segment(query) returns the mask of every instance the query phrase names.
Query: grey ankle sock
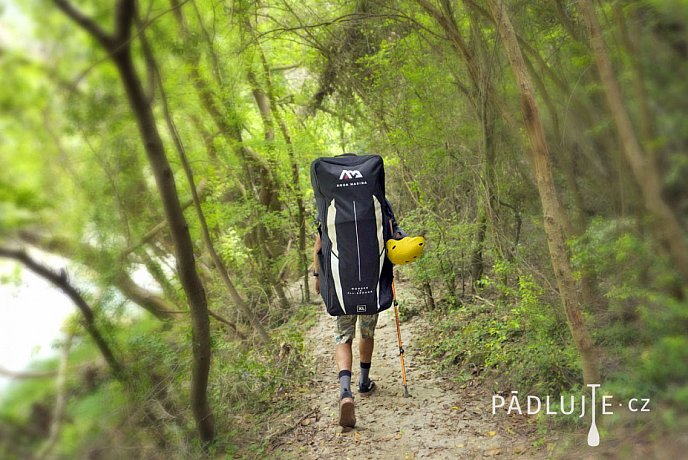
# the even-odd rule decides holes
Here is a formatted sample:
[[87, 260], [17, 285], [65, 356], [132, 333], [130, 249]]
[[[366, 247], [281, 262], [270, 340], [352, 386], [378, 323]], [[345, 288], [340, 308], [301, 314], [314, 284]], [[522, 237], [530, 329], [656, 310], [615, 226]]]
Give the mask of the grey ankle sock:
[[346, 397], [351, 397], [352, 395], [350, 388], [351, 386], [351, 371], [347, 370], [343, 370], [339, 372], [340, 390], [340, 399]]
[[361, 374], [359, 382], [359, 386], [365, 386], [369, 384], [369, 374], [371, 366], [371, 363], [368, 363], [360, 362], [360, 368]]

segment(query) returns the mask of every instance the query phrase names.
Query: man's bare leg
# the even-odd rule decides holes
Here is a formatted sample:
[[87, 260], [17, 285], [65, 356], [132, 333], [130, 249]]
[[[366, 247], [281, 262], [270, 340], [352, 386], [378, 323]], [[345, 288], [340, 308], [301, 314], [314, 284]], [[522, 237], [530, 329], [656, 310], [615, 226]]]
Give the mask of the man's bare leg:
[[[349, 342], [336, 345], [335, 356], [338, 371], [346, 370], [351, 371], [352, 367], [352, 344]], [[371, 363], [374, 349], [374, 338], [361, 338], [359, 342], [359, 347], [360, 361], [364, 363]]]
[[372, 356], [374, 348], [374, 338], [361, 338], [359, 343], [360, 361], [364, 363], [371, 363], [372, 359]]
[[338, 371], [346, 370], [351, 371], [352, 365], [352, 345], [350, 341], [349, 342], [341, 343], [336, 345], [335, 356]]

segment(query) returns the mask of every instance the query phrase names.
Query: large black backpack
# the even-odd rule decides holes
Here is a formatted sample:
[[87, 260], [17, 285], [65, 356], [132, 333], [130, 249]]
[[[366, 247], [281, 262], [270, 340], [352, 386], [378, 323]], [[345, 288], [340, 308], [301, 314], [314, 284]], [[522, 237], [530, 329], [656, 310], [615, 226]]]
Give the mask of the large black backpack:
[[386, 256], [385, 242], [392, 236], [390, 225], [396, 225], [391, 209], [385, 197], [385, 179], [383, 159], [377, 155], [346, 155], [316, 159], [311, 165], [311, 180], [315, 196], [322, 241], [322, 249], [318, 254], [319, 262], [320, 290], [328, 312], [331, 316], [348, 315], [375, 314], [390, 307], [392, 303], [392, 288], [393, 266]]

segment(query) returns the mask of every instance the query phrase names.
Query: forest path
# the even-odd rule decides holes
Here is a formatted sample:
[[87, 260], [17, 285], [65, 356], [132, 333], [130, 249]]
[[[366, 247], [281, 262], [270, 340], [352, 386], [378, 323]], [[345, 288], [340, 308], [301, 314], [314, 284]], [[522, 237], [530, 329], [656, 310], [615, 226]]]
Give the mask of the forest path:
[[[353, 430], [338, 427], [338, 404], [339, 386], [334, 359], [333, 320], [322, 307], [318, 322], [310, 331], [307, 338], [307, 348], [312, 351], [316, 372], [309, 392], [304, 395], [306, 408], [311, 408], [307, 415], [290, 421], [294, 428], [272, 442], [273, 452], [285, 458], [316, 459], [334, 458], [351, 459], [410, 459], [421, 458], [446, 459], [491, 457], [508, 458], [544, 458], [542, 449], [532, 448], [535, 426], [524, 419], [516, 419], [499, 412], [493, 416], [491, 409], [491, 395], [473, 382], [458, 387], [432, 371], [417, 344], [419, 332], [424, 326], [423, 319], [415, 318], [401, 325], [405, 354], [410, 397], [404, 399], [393, 307], [380, 315], [375, 337], [376, 341], [371, 377], [377, 384], [376, 392], [368, 397], [355, 396], [357, 424]], [[358, 382], [358, 337], [354, 341], [354, 366], [352, 382]]]

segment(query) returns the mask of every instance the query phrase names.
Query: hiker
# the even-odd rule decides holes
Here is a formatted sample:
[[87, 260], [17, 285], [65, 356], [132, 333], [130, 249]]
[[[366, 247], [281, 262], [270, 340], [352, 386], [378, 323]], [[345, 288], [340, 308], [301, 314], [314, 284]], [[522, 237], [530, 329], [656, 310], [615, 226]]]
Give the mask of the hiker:
[[[335, 356], [340, 383], [339, 406], [339, 424], [344, 427], [355, 427], [354, 397], [351, 387], [352, 373], [352, 346], [357, 321], [360, 329], [359, 349], [360, 361], [360, 374], [357, 386], [359, 395], [368, 396], [376, 390], [376, 383], [370, 379], [375, 329], [380, 312], [390, 307], [392, 302], [392, 262], [386, 257], [385, 240], [406, 236], [397, 224], [390, 205], [384, 195], [384, 171], [381, 157], [374, 155], [361, 156], [348, 154], [336, 157], [315, 159], [311, 167], [311, 177], [318, 207], [317, 218], [318, 231], [313, 249], [315, 290], [324, 300], [329, 314], [335, 316]], [[324, 273], [329, 277], [321, 283], [321, 277]], [[327, 238], [325, 250], [323, 242], [324, 232]]]

